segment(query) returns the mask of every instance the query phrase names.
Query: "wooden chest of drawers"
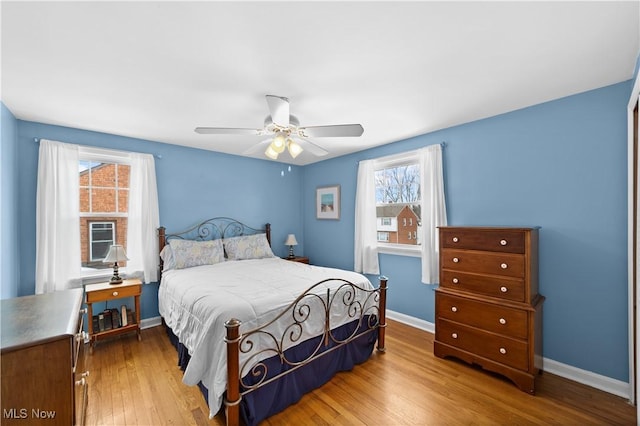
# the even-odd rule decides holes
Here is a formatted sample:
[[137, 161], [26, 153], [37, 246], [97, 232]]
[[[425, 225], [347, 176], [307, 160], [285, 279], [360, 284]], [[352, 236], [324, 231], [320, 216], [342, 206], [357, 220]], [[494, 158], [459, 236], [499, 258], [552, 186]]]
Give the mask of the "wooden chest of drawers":
[[83, 425], [87, 401], [87, 377], [89, 373], [84, 370], [84, 344], [85, 334], [82, 330], [85, 311], [81, 308], [83, 292], [81, 288], [44, 294], [7, 299], [0, 301], [2, 325], [1, 356], [1, 387], [2, 425]]
[[531, 394], [535, 393], [535, 377], [542, 368], [542, 304], [545, 298], [538, 293], [538, 229], [532, 228], [445, 227], [439, 229], [440, 247], [440, 285], [436, 292], [436, 333], [434, 345], [434, 355], [441, 357], [452, 356], [508, 377], [522, 390]]

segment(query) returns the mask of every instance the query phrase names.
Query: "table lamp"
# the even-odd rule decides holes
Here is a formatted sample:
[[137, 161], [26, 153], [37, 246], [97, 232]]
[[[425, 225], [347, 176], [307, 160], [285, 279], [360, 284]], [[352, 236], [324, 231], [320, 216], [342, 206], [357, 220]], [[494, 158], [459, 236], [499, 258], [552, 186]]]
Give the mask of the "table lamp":
[[288, 258], [292, 260], [295, 256], [294, 257], [293, 246], [294, 246], [298, 244], [296, 238], [294, 234], [288, 234], [288, 236], [284, 244], [289, 246], [289, 253]]
[[122, 245], [111, 245], [108, 253], [106, 257], [104, 258], [103, 263], [113, 263], [114, 274], [110, 280], [109, 283], [113, 285], [120, 284], [124, 281], [122, 279], [118, 273], [118, 262], [122, 262], [128, 260], [126, 253]]

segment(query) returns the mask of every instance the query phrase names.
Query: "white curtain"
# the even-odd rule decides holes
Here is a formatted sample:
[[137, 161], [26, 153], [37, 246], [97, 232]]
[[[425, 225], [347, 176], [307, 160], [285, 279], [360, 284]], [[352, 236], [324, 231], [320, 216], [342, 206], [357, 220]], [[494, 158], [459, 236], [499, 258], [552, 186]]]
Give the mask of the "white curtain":
[[158, 281], [158, 241], [156, 232], [159, 225], [159, 212], [154, 157], [148, 154], [131, 153], [130, 185], [127, 239], [127, 255], [129, 259], [126, 269], [128, 277], [138, 276], [146, 283]]
[[80, 285], [81, 264], [79, 218], [79, 167], [78, 146], [44, 139], [40, 141], [36, 201], [36, 269], [35, 290], [36, 294], [47, 293]]
[[439, 282], [439, 257], [438, 226], [447, 226], [447, 221], [443, 179], [442, 150], [441, 145], [437, 144], [420, 149], [418, 153], [421, 172], [421, 194], [422, 206], [421, 210], [422, 222], [421, 236], [422, 244], [422, 276], [421, 281], [426, 284], [435, 284]]
[[369, 274], [379, 274], [379, 266], [377, 246], [376, 206], [375, 187], [375, 160], [360, 161], [358, 170], [356, 196], [355, 219], [355, 238], [354, 261], [354, 271]]

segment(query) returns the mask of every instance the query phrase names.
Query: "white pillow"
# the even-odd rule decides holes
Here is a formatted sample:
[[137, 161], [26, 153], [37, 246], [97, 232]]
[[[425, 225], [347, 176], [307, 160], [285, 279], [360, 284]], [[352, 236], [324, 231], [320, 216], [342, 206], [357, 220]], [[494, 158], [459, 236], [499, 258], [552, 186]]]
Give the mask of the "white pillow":
[[163, 267], [162, 272], [167, 271], [176, 268], [175, 261], [173, 257], [173, 252], [169, 244], [166, 244], [160, 253], [160, 257], [162, 258], [163, 262]]
[[171, 239], [170, 244], [176, 269], [182, 269], [197, 266], [214, 264], [219, 263], [224, 261], [224, 252], [222, 240], [218, 239], [209, 241], [192, 241], [176, 239]]
[[229, 238], [224, 240], [224, 247], [229, 260], [242, 260], [268, 258], [275, 257], [269, 244], [266, 238], [266, 234], [262, 233], [253, 235], [235, 237]]

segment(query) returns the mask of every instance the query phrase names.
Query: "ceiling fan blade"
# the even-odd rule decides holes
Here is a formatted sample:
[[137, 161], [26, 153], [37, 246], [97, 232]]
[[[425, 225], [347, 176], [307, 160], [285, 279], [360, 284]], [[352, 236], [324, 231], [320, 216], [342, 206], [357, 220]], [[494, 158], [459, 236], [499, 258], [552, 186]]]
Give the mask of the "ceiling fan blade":
[[357, 137], [362, 135], [364, 130], [360, 124], [346, 124], [342, 125], [338, 125], [316, 126], [299, 128], [299, 129], [305, 137]]
[[197, 127], [194, 132], [201, 134], [217, 134], [240, 135], [259, 135], [261, 131], [260, 129], [236, 128], [228, 128], [206, 127]]
[[295, 138], [296, 142], [298, 142], [303, 149], [306, 150], [312, 154], [318, 156], [324, 156], [328, 154], [328, 151], [327, 151], [319, 146], [308, 140], [301, 138]]
[[290, 115], [289, 100], [284, 97], [280, 97], [272, 95], [266, 95], [266, 98], [273, 123], [281, 127], [288, 127], [290, 123], [289, 119]]
[[271, 144], [272, 139], [266, 139], [254, 145], [243, 152], [244, 155], [254, 154], [260, 152], [261, 150], [264, 151], [269, 144], [270, 142]]

